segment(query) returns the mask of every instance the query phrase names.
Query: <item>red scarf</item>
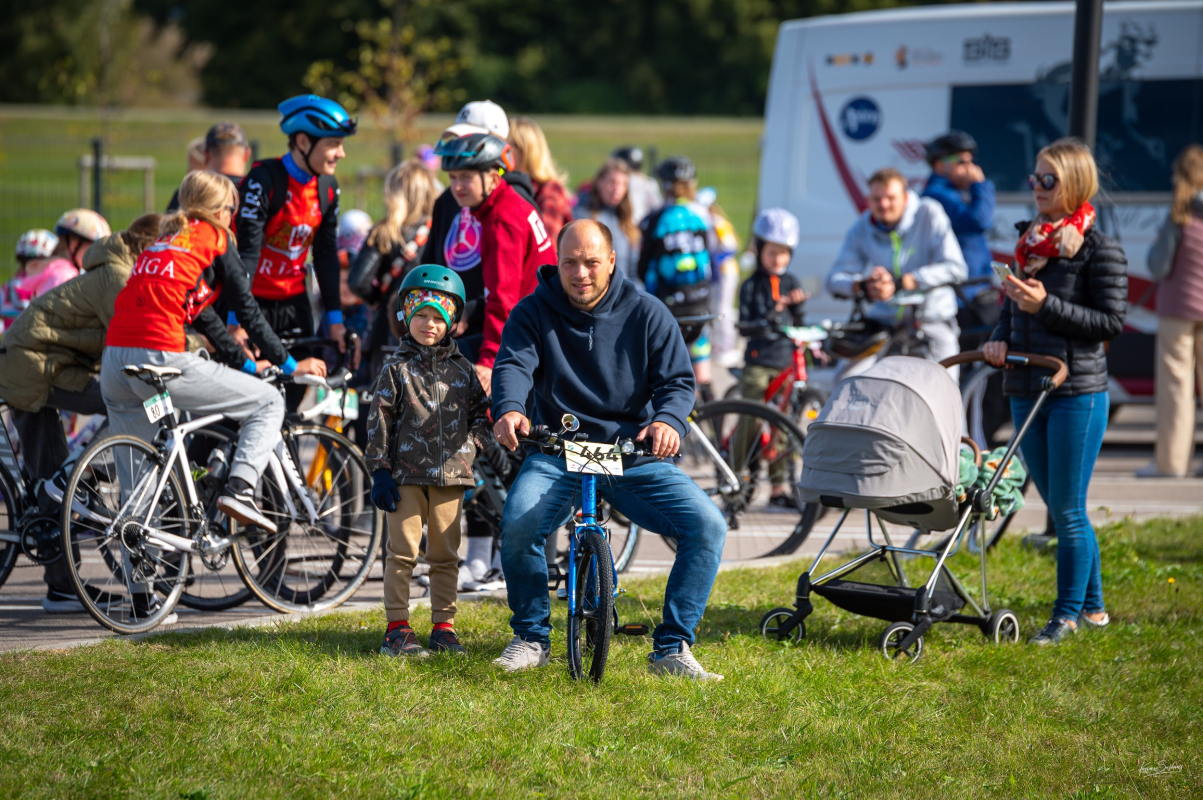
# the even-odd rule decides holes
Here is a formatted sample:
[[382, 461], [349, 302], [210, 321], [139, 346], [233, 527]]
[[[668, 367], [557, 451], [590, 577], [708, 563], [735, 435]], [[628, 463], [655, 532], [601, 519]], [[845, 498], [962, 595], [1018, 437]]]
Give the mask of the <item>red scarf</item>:
[[1093, 225], [1096, 217], [1095, 208], [1087, 201], [1065, 218], [1057, 222], [1050, 222], [1038, 217], [1033, 221], [1016, 246], [1015, 257], [1024, 274], [1030, 277], [1046, 265], [1049, 259], [1058, 257], [1067, 258], [1073, 257], [1081, 248], [1086, 231]]

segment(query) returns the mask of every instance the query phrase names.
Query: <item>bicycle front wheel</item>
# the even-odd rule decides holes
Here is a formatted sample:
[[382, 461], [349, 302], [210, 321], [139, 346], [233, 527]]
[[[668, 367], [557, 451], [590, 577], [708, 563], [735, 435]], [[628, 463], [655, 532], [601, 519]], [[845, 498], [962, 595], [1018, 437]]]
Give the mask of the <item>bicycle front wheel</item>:
[[61, 521], [64, 555], [80, 602], [99, 624], [123, 635], [151, 630], [168, 617], [183, 591], [190, 564], [189, 553], [161, 537], [163, 533], [190, 540], [193, 522], [189, 517], [184, 492], [174, 470], [165, 475], [155, 448], [134, 436], [114, 435], [96, 441], [85, 451], [74, 468], [66, 488]]
[[[799, 492], [804, 435], [795, 422], [778, 409], [750, 400], [721, 400], [703, 405], [696, 413], [693, 433], [683, 441], [682, 467], [721, 508], [729, 525], [722, 559], [729, 561], [783, 555], [794, 552], [805, 540], [820, 514], [819, 504], [803, 502]], [[668, 537], [665, 541], [675, 550], [676, 542]]]
[[574, 679], [581, 680], [587, 677], [596, 683], [602, 679], [606, 665], [614, 626], [614, 569], [609, 546], [604, 536], [598, 530], [591, 530], [580, 539], [576, 556], [576, 584], [570, 588], [575, 598], [576, 615], [569, 615], [567, 627], [569, 670]]
[[284, 455], [278, 470], [273, 462], [257, 486], [257, 499], [264, 514], [278, 526], [275, 534], [254, 526], [243, 528], [237, 536], [234, 557], [239, 572], [254, 595], [271, 608], [286, 613], [326, 609], [340, 605], [353, 595], [367, 578], [380, 545], [384, 515], [369, 502], [370, 480], [362, 454], [346, 437], [322, 426], [296, 426], [283, 431]]

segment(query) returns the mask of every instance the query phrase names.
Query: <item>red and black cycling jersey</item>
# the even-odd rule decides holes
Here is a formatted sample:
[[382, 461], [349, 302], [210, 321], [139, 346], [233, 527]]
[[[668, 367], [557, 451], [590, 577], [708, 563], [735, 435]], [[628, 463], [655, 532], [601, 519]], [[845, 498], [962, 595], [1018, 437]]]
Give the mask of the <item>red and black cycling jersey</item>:
[[303, 294], [305, 290], [306, 262], [312, 247], [314, 269], [325, 312], [341, 312], [337, 245], [338, 185], [332, 176], [315, 177], [303, 173], [287, 157], [255, 163], [240, 185], [240, 208], [235, 222], [239, 254], [252, 275], [252, 291], [255, 297], [272, 300], [284, 300]]
[[181, 230], [160, 237], [142, 253], [135, 264], [128, 282], [116, 298], [113, 317], [106, 333], [106, 345], [183, 352], [186, 348], [185, 326], [190, 325], [206, 336], [216, 349], [216, 358], [230, 366], [241, 367], [248, 361], [245, 353], [229, 333], [224, 322], [210, 306], [221, 294], [226, 305], [235, 313], [265, 358], [278, 365], [288, 361], [288, 353], [268, 326], [250, 292], [250, 284], [237, 252], [229, 248], [229, 234], [202, 220], [190, 220]]

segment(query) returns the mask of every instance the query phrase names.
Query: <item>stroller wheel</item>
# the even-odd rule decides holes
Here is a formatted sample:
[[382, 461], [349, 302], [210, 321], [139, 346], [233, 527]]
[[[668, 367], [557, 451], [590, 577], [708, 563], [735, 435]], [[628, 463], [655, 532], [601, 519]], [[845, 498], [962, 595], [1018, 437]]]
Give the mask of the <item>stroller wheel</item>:
[[760, 621], [760, 633], [766, 638], [778, 641], [783, 641], [791, 637], [796, 641], [801, 641], [805, 636], [805, 622], [800, 622], [789, 630], [783, 630], [783, 626], [794, 613], [794, 609], [780, 607], [767, 612]]
[[879, 648], [888, 659], [907, 663], [912, 663], [918, 660], [923, 653], [924, 643], [922, 635], [906, 650], [902, 651], [898, 649], [899, 644], [913, 631], [915, 626], [909, 622], [895, 622], [885, 629], [879, 640]]
[[1017, 643], [1019, 639], [1019, 627], [1016, 615], [1008, 609], [999, 609], [990, 615], [984, 626], [984, 631], [988, 639], [994, 644], [1007, 643]]

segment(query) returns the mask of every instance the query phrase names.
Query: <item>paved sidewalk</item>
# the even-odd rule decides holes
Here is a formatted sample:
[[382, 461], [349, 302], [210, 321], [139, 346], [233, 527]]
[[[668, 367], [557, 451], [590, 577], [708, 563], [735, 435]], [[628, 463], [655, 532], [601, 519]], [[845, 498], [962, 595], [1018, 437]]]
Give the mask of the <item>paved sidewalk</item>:
[[[1152, 406], [1133, 406], [1122, 409], [1112, 424], [1090, 488], [1089, 509], [1096, 524], [1130, 515], [1137, 519], [1203, 513], [1203, 479], [1174, 480], [1133, 478], [1133, 471], [1151, 458], [1154, 417]], [[87, 614], [47, 615], [40, 607], [45, 591], [40, 568], [22, 559], [0, 591], [0, 650], [65, 648], [94, 642], [114, 636], [100, 628]], [[216, 625], [265, 625], [283, 617], [256, 602], [250, 602], [236, 610], [202, 613], [178, 606], [179, 623], [159, 631], [179, 630]], [[629, 575], [663, 572], [672, 567], [673, 554], [659, 537], [650, 534], [643, 538]], [[1044, 528], [1045, 508], [1033, 489], [1027, 496], [1028, 506], [1018, 515], [1009, 536], [1025, 530], [1038, 531]], [[383, 587], [378, 566], [374, 575], [341, 610], [370, 608], [382, 604]], [[851, 517], [833, 547], [838, 553], [861, 548], [866, 544], [863, 517]], [[836, 522], [836, 514], [828, 513], [820, 522], [794, 558], [816, 552]], [[1203, 445], [1203, 425], [1199, 425], [1196, 441]], [[415, 598], [425, 591], [415, 586]], [[729, 565], [765, 564], [761, 561]]]

